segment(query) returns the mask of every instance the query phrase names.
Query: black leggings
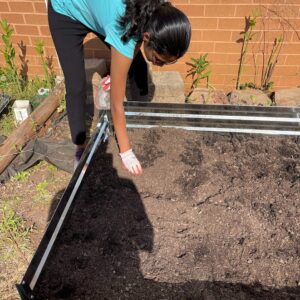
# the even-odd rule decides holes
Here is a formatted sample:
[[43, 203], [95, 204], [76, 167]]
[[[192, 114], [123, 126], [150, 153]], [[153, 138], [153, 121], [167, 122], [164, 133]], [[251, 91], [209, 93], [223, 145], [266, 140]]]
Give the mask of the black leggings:
[[[86, 77], [84, 61], [84, 54], [83, 41], [87, 34], [93, 31], [81, 23], [61, 14], [55, 12], [52, 7], [50, 0], [48, 6], [48, 16], [49, 26], [53, 40], [64, 75], [65, 79], [66, 93], [66, 102], [69, 124], [73, 143], [77, 145], [83, 145], [86, 139], [85, 111], [86, 93]], [[132, 63], [129, 72], [129, 78], [135, 82], [140, 91], [141, 95], [148, 94], [147, 65], [140, 50]], [[94, 32], [103, 42], [104, 37]]]

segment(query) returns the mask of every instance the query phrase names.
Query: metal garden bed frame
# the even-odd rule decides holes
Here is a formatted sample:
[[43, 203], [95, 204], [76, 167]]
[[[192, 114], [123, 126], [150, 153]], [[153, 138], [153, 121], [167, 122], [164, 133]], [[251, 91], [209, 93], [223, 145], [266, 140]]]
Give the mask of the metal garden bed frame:
[[[233, 106], [225, 105], [205, 105], [183, 104], [169, 104], [137, 102], [125, 102], [125, 112], [128, 128], [149, 128], [159, 126], [206, 132], [237, 133], [272, 135], [281, 135], [300, 136], [300, 108], [274, 107]], [[107, 137], [107, 131], [111, 128], [110, 113], [104, 110], [100, 115], [97, 127], [84, 153], [80, 163], [73, 175], [58, 205], [39, 245], [20, 284], [16, 285], [17, 289], [22, 300], [34, 299], [34, 289], [38, 279], [46, 263], [48, 257], [65, 221], [69, 216], [75, 204], [76, 193], [79, 189], [88, 167], [92, 162], [93, 155], [99, 146], [104, 142]]]

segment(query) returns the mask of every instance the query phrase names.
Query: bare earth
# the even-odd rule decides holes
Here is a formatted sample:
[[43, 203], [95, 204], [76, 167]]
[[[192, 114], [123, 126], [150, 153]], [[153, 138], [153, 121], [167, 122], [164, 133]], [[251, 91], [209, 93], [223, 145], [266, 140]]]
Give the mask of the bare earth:
[[205, 134], [173, 129], [130, 130], [130, 137], [136, 153], [144, 167], [144, 176], [132, 177], [121, 168], [117, 146], [113, 138], [99, 148], [76, 199], [76, 204], [57, 241], [35, 290], [36, 299], [300, 299], [300, 139], [295, 137], [270, 137], [262, 136]]

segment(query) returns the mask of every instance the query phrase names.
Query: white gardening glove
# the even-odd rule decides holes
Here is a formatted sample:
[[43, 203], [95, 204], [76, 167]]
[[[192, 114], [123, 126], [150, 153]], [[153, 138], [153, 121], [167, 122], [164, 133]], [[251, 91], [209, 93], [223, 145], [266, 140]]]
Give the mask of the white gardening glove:
[[120, 154], [123, 164], [127, 170], [131, 173], [135, 175], [139, 175], [142, 174], [142, 168], [132, 149], [129, 149], [128, 151], [121, 153]]

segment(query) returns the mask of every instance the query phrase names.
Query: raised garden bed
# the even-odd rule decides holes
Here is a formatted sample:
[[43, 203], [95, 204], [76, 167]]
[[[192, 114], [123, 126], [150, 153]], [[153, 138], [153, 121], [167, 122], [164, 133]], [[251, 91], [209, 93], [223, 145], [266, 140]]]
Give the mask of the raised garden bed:
[[[93, 158], [73, 203], [73, 209], [63, 226], [40, 276], [34, 285], [33, 294], [35, 299], [293, 299], [299, 298], [300, 258], [299, 252], [300, 228], [299, 216], [300, 198], [300, 137], [231, 134], [201, 133], [171, 128], [130, 129], [129, 135], [136, 152], [144, 167], [144, 176], [132, 178], [121, 168], [116, 142], [111, 138], [107, 144], [102, 144]], [[38, 268], [35, 262], [30, 268]]]

